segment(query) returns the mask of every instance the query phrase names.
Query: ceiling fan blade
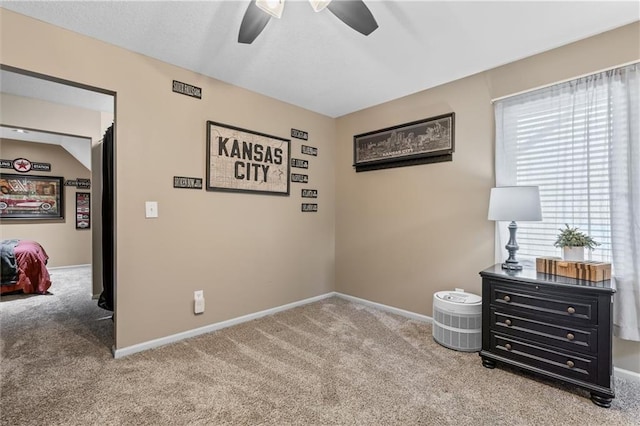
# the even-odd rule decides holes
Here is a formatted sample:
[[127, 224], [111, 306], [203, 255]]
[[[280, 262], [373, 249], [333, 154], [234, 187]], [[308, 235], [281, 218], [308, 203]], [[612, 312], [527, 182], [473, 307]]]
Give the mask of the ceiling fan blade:
[[242, 21], [239, 32], [238, 39], [238, 43], [250, 44], [258, 37], [269, 21], [271, 17], [257, 6], [254, 0], [251, 0]]
[[368, 8], [362, 0], [333, 0], [327, 7], [334, 15], [350, 27], [366, 36], [373, 32], [378, 26], [377, 22]]

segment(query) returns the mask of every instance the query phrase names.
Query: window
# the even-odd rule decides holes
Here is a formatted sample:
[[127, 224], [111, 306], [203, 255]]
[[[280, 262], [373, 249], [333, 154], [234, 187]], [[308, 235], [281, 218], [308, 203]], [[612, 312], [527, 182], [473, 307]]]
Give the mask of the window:
[[[616, 85], [625, 85], [625, 80], [610, 80], [606, 72], [516, 96], [496, 102], [496, 186], [515, 185], [537, 185], [540, 189], [543, 222], [518, 222], [518, 257], [561, 256], [560, 249], [553, 246], [560, 228], [568, 224], [588, 234], [601, 244], [595, 251], [585, 253], [590, 259], [611, 262], [612, 256], [610, 213], [610, 189], [609, 156], [612, 133], [625, 131], [613, 125], [617, 109], [628, 102], [625, 90], [617, 90]], [[612, 102], [612, 97], [620, 97]]]

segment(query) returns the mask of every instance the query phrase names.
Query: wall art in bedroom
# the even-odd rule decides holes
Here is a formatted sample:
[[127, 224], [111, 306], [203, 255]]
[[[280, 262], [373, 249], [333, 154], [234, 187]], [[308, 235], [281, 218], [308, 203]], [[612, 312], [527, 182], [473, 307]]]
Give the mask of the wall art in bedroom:
[[0, 174], [0, 219], [64, 219], [64, 189], [62, 177], [28, 175]]
[[76, 229], [90, 229], [91, 225], [91, 205], [90, 200], [91, 194], [83, 192], [76, 192]]
[[354, 136], [354, 166], [357, 172], [438, 162], [451, 161], [454, 150], [454, 113], [447, 114], [365, 133]]
[[206, 191], [227, 191], [256, 193], [288, 196], [290, 192], [289, 176], [290, 170], [290, 140], [219, 123], [207, 121], [207, 146]]

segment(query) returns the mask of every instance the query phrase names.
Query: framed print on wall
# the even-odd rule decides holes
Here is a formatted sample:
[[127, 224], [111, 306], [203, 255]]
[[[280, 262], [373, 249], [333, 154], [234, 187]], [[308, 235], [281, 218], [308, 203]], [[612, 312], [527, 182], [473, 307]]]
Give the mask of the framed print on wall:
[[0, 219], [64, 219], [64, 189], [62, 177], [8, 174], [0, 173]]
[[207, 121], [207, 146], [206, 191], [226, 191], [256, 193], [288, 196], [290, 192], [289, 174], [290, 170], [290, 140], [214, 122]]
[[90, 229], [91, 225], [91, 211], [90, 200], [91, 194], [84, 192], [76, 192], [76, 229]]
[[354, 166], [357, 172], [380, 169], [438, 162], [451, 161], [454, 150], [454, 113], [442, 115], [370, 132], [354, 136]]

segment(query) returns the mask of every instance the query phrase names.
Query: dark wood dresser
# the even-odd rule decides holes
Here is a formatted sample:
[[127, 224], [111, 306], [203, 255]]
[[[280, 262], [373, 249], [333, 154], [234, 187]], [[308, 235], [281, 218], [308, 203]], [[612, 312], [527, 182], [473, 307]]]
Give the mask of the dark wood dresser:
[[506, 271], [498, 264], [481, 272], [482, 282], [482, 349], [480, 353], [484, 367], [494, 368], [499, 361], [541, 375], [588, 389], [591, 393], [591, 400], [597, 405], [609, 408], [614, 397], [612, 359], [612, 304], [614, 291], [610, 281], [592, 282], [559, 276], [537, 273], [534, 268], [520, 271]]

